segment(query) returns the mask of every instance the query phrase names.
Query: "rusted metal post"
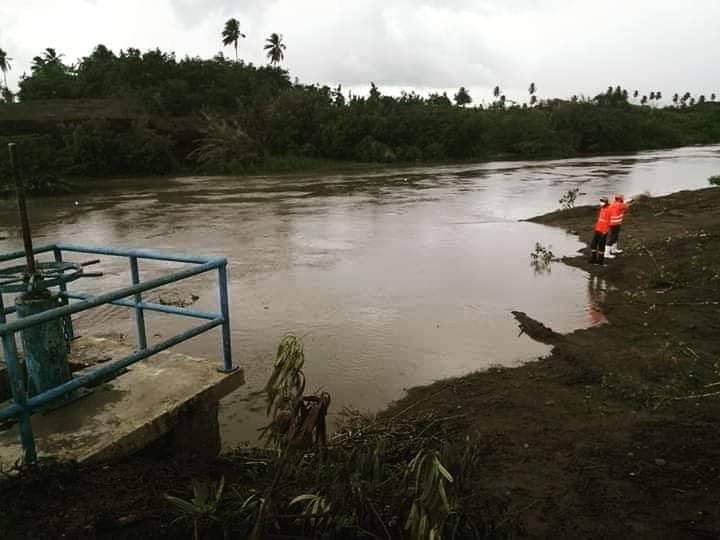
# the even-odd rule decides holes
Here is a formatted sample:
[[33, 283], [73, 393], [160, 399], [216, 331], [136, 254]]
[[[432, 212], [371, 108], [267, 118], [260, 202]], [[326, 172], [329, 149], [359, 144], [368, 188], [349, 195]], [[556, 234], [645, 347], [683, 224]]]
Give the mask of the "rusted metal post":
[[13, 174], [16, 192], [18, 211], [22, 229], [24, 247], [27, 263], [27, 269], [32, 281], [32, 277], [36, 275], [36, 271], [31, 232], [27, 210], [23, 183], [20, 173], [20, 167], [15, 143], [9, 143], [8, 146], [10, 164]]

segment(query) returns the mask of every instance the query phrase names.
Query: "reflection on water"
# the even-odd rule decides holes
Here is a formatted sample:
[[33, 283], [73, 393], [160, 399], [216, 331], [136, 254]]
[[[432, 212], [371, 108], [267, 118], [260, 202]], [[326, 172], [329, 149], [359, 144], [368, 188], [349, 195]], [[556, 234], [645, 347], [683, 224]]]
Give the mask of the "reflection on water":
[[588, 302], [587, 309], [590, 319], [591, 326], [596, 326], [608, 322], [600, 307], [606, 298], [608, 287], [606, 280], [596, 276], [589, 276], [587, 281], [588, 283]]
[[[30, 210], [38, 243], [60, 240], [99, 245], [134, 246], [227, 257], [230, 263], [233, 341], [236, 360], [244, 365], [249, 384], [223, 402], [222, 419], [226, 444], [254, 438], [254, 430], [263, 422], [258, 391], [267, 376], [278, 341], [288, 331], [305, 337], [308, 387], [331, 392], [334, 412], [345, 406], [375, 410], [400, 397], [405, 388], [499, 364], [514, 366], [546, 353], [548, 348], [518, 334], [511, 310], [521, 310], [563, 333], [595, 323], [600, 315], [587, 307], [599, 286], [589, 286], [585, 272], [554, 263], [551, 273], [536, 275], [527, 263], [536, 242], [551, 246], [556, 257], [571, 255], [581, 247], [577, 239], [559, 230], [517, 220], [555, 209], [562, 194], [574, 187], [582, 189], [577, 205], [596, 201], [598, 195], [621, 191], [630, 196], [646, 191], [658, 194], [706, 185], [706, 178], [717, 171], [720, 159], [719, 147], [702, 147], [618, 157], [539, 162], [516, 162], [396, 169], [366, 173], [240, 178], [219, 178], [127, 179], [102, 183], [97, 192], [30, 202]], [[78, 324], [87, 331], [132, 334], [131, 312], [118, 308], [103, 308], [81, 316]], [[103, 279], [83, 282], [82, 287], [94, 293], [128, 284], [126, 261], [107, 259], [102, 262]], [[0, 210], [0, 251], [21, 247], [13, 205], [5, 203]], [[216, 301], [212, 275], [196, 277], [186, 287], [199, 298], [194, 307], [211, 310]], [[148, 336], [156, 341], [186, 327], [187, 322], [148, 313]], [[208, 333], [178, 347], [183, 352], [218, 360], [218, 335]], [[152, 278], [162, 270], [158, 264], [142, 263], [142, 278]]]

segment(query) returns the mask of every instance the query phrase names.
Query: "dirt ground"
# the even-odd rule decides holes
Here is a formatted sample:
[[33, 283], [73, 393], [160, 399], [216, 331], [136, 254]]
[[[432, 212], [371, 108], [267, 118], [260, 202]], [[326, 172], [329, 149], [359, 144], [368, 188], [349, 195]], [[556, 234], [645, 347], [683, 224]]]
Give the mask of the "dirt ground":
[[[451, 411], [459, 405], [474, 412], [465, 429], [493, 441], [491, 454], [485, 455], [483, 491], [503, 494], [528, 506], [524, 514], [530, 536], [563, 537], [624, 537], [718, 538], [720, 530], [720, 189], [713, 188], [638, 201], [627, 215], [620, 242], [626, 253], [600, 267], [588, 264], [587, 252], [566, 262], [590, 271], [607, 324], [560, 336], [518, 314], [528, 334], [555, 346], [550, 357], [517, 369], [493, 370], [415, 390], [400, 406], [434, 396], [418, 406]], [[578, 232], [582, 240], [589, 243], [597, 208], [584, 207], [540, 217], [532, 220]]]
[[[505, 517], [520, 524], [511, 536], [566, 538], [720, 538], [720, 187], [639, 200], [627, 215], [620, 242], [626, 253], [602, 267], [587, 265], [587, 254], [564, 261], [590, 272], [590, 286], [608, 323], [562, 336], [521, 313], [516, 314], [520, 328], [534, 338], [555, 346], [550, 356], [514, 369], [493, 369], [415, 389], [378, 418], [389, 422], [400, 417], [427, 431], [427, 417], [452, 419], [442, 436], [459, 440], [469, 437], [482, 442], [482, 457], [475, 463], [471, 495], [476, 500], [502, 499], [506, 504]], [[0, 537], [134, 538], [174, 537], [178, 530], [161, 494], [186, 492], [192, 478], [226, 478], [228, 482], [253, 482], [241, 463], [221, 459], [206, 461], [140, 456], [124, 462], [91, 468], [54, 467], [0, 483]], [[597, 208], [583, 207], [539, 217], [533, 220], [577, 232], [588, 243]]]

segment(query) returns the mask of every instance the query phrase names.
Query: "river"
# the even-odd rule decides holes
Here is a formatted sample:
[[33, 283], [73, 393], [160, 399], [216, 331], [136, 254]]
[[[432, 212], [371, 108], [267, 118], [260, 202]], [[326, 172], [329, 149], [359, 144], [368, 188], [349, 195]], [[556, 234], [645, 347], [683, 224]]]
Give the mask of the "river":
[[[537, 273], [529, 264], [529, 255], [538, 240], [559, 256], [572, 254], [582, 247], [576, 237], [559, 230], [519, 220], [559, 208], [558, 199], [572, 187], [582, 190], [577, 204], [595, 204], [600, 195], [620, 191], [630, 196], [645, 192], [656, 195], [708, 186], [707, 177], [720, 172], [720, 146], [685, 148], [624, 156], [533, 162], [503, 162], [377, 170], [344, 174], [243, 177], [134, 178], [97, 182], [97, 190], [75, 195], [30, 200], [29, 207], [36, 244], [64, 241], [96, 245], [151, 248], [191, 254], [224, 255], [229, 259], [232, 333], [235, 358], [245, 369], [247, 385], [222, 401], [221, 422], [225, 447], [256, 439], [256, 429], [263, 424], [263, 398], [259, 392], [269, 372], [279, 339], [288, 331], [304, 337], [308, 390], [324, 389], [333, 395], [332, 411], [336, 414], [345, 407], [374, 412], [402, 396], [406, 388], [496, 365], [515, 366], [543, 355], [549, 349], [519, 334], [510, 310], [519, 309], [564, 333], [602, 322], [586, 272], [553, 263], [551, 272]], [[77, 326], [85, 333], [133, 336], [132, 312], [119, 308], [105, 307], [80, 315]], [[127, 268], [120, 260], [103, 259], [104, 278], [82, 281], [82, 289], [92, 292], [106, 291], [127, 284]], [[0, 206], [0, 250], [4, 252], [22, 248], [14, 207], [7, 201]], [[212, 275], [188, 281], [181, 294], [199, 296], [193, 307], [213, 309], [217, 302]], [[181, 351], [219, 361], [218, 335], [214, 331], [177, 347]], [[186, 327], [186, 323], [165, 315], [148, 315], [148, 335], [157, 340]], [[142, 269], [144, 279], [161, 274], [162, 267], [148, 262]]]

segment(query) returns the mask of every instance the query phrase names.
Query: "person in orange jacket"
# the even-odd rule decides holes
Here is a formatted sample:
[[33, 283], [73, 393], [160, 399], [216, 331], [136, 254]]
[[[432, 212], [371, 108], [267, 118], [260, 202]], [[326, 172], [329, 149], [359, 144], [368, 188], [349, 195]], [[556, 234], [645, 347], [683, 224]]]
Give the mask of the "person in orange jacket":
[[623, 194], [615, 193], [614, 201], [610, 206], [610, 228], [606, 245], [605, 257], [614, 258], [616, 254], [624, 252], [618, 247], [618, 242], [621, 226], [623, 222], [625, 212], [629, 209], [631, 203], [625, 203]]
[[591, 258], [589, 262], [592, 264], [604, 264], [605, 247], [607, 236], [610, 226], [610, 206], [608, 198], [604, 196], [600, 198], [601, 205], [597, 221], [595, 225], [593, 238], [591, 244]]

